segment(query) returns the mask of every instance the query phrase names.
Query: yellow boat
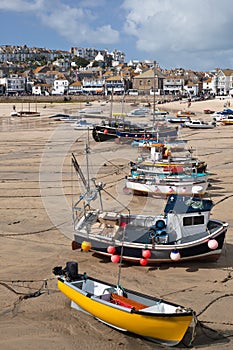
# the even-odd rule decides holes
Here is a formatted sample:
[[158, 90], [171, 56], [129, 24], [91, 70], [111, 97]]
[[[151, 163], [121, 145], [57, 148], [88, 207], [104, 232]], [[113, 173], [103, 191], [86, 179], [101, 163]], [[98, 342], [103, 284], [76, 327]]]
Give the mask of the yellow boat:
[[233, 115], [228, 115], [224, 117], [221, 121], [222, 124], [227, 125], [233, 125]]
[[59, 275], [58, 282], [58, 289], [72, 301], [72, 306], [79, 310], [89, 314], [105, 324], [122, 331], [130, 332], [165, 345], [172, 346], [177, 345], [183, 338], [192, 321], [195, 316], [195, 312], [191, 309], [140, 293], [101, 281], [83, 274], [78, 274], [78, 264], [75, 262], [67, 262], [65, 269], [61, 267], [55, 267], [53, 271], [55, 275]]

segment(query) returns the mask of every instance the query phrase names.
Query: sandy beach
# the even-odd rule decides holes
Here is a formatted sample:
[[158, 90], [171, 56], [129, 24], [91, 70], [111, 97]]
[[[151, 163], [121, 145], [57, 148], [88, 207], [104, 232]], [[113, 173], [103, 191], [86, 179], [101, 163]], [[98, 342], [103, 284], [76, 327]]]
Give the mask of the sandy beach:
[[[1, 330], [0, 348], [10, 350], [22, 349], [77, 350], [99, 349], [112, 350], [167, 349], [165, 347], [134, 336], [122, 333], [112, 329], [92, 318], [71, 308], [69, 300], [58, 291], [55, 277], [52, 273], [53, 267], [59, 265], [65, 266], [66, 261], [78, 261], [80, 271], [115, 284], [117, 280], [118, 265], [104, 261], [88, 252], [72, 251], [71, 244], [73, 231], [71, 208], [72, 202], [82, 190], [82, 185], [71, 167], [71, 153], [74, 152], [81, 165], [85, 165], [84, 148], [88, 138], [87, 132], [74, 130], [70, 124], [53, 120], [47, 117], [57, 113], [67, 113], [75, 115], [85, 105], [80, 103], [50, 103], [37, 105], [42, 117], [30, 118], [9, 117], [12, 110], [12, 104], [0, 104], [0, 118], [1, 136], [0, 145], [1, 161], [0, 166], [1, 212], [0, 232], [1, 246], [0, 251], [1, 269], [0, 288]], [[191, 130], [183, 127], [178, 134], [180, 139], [188, 140], [188, 146], [195, 150], [194, 154], [208, 163], [208, 170], [211, 174], [211, 186], [207, 194], [213, 201], [212, 217], [230, 223], [221, 257], [216, 263], [185, 263], [149, 267], [123, 265], [121, 272], [121, 284], [127, 288], [134, 289], [144, 293], [164, 298], [191, 308], [196, 311], [199, 323], [196, 328], [196, 336], [192, 345], [194, 349], [233, 349], [233, 224], [232, 210], [233, 206], [233, 185], [232, 181], [233, 165], [233, 126], [218, 125], [212, 130]], [[128, 162], [137, 158], [137, 150], [129, 145], [122, 145], [112, 142], [97, 143], [90, 137], [92, 176], [106, 183], [106, 189], [124, 204], [140, 212], [150, 213], [152, 206], [155, 212], [163, 210], [165, 202], [159, 199], [123, 195], [124, 178], [129, 172]], [[203, 109], [223, 110], [226, 100], [221, 99], [192, 103], [188, 110], [195, 112], [198, 119], [211, 120], [210, 115], [204, 114]], [[181, 109], [188, 108], [187, 104], [177, 101], [158, 106], [173, 113]], [[175, 347], [183, 350], [190, 342], [191, 334], [187, 334], [182, 343]], [[115, 112], [121, 112], [122, 106], [119, 104], [113, 107]], [[134, 108], [129, 105], [125, 105], [125, 113]], [[109, 106], [103, 106], [104, 112], [109, 114]], [[16, 104], [16, 110], [20, 110], [22, 104]], [[115, 205], [109, 198], [109, 206]]]

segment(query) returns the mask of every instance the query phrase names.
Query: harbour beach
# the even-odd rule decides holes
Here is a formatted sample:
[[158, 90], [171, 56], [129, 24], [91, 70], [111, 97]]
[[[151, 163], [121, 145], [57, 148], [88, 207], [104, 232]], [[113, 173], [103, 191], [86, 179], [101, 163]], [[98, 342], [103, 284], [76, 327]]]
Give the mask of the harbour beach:
[[[65, 265], [66, 261], [78, 261], [80, 271], [110, 283], [117, 283], [118, 265], [102, 259], [89, 253], [71, 249], [73, 233], [71, 206], [74, 199], [73, 192], [77, 195], [83, 188], [71, 166], [71, 152], [75, 153], [82, 167], [85, 167], [84, 147], [89, 137], [93, 171], [92, 176], [105, 183], [108, 190], [125, 205], [143, 213], [158, 212], [164, 208], [165, 201], [160, 199], [123, 195], [124, 178], [129, 172], [129, 161], [136, 159], [137, 151], [129, 145], [122, 145], [112, 141], [97, 144], [85, 130], [74, 130], [68, 123], [58, 122], [48, 117], [57, 113], [67, 113], [74, 114], [85, 105], [78, 103], [69, 103], [38, 104], [38, 109], [41, 113], [41, 117], [29, 118], [10, 117], [12, 105], [1, 103], [1, 166], [1, 225], [0, 229], [1, 247], [0, 253], [2, 270], [0, 287], [1, 323], [1, 334], [0, 345], [2, 349], [90, 349], [165, 349], [165, 347], [134, 336], [119, 332], [76, 310], [70, 308], [70, 302], [58, 291], [56, 278], [52, 273], [53, 266]], [[155, 266], [123, 265], [121, 272], [121, 283], [124, 287], [179, 303], [196, 311], [200, 323], [196, 328], [196, 336], [192, 344], [194, 349], [233, 349], [233, 309], [232, 302], [233, 296], [232, 259], [233, 249], [232, 226], [233, 186], [232, 182], [233, 160], [232, 134], [233, 126], [220, 125], [210, 130], [191, 130], [187, 128], [179, 128], [179, 139], [188, 140], [188, 144], [199, 158], [207, 162], [211, 185], [206, 195], [213, 200], [212, 217], [229, 223], [223, 251], [219, 260], [214, 263], [174, 263]], [[203, 113], [204, 109], [221, 111], [227, 100], [217, 99], [190, 103], [171, 102], [157, 106], [172, 113], [184, 109], [195, 112], [197, 117], [210, 122], [211, 116]], [[188, 334], [182, 343], [175, 347], [181, 349], [190, 343], [192, 335]], [[113, 111], [121, 112], [122, 106], [119, 102]], [[127, 113], [133, 107], [127, 104], [123, 107]], [[107, 106], [105, 111], [109, 114], [109, 106]], [[20, 104], [16, 104], [16, 110], [20, 108]], [[139, 117], [132, 120], [141, 121]], [[114, 204], [109, 200], [110, 207]]]

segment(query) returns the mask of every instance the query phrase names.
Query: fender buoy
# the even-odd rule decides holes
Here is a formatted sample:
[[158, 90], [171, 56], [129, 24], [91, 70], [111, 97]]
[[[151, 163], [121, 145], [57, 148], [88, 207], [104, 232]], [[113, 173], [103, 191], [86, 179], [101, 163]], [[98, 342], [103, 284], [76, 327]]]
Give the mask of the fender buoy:
[[81, 249], [84, 251], [89, 251], [91, 248], [91, 243], [89, 242], [83, 241], [81, 245]]

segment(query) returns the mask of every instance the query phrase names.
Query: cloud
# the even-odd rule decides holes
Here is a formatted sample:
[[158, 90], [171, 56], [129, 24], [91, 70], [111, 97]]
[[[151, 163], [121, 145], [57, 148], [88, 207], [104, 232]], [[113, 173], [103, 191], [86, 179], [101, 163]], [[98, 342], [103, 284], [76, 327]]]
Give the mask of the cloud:
[[11, 11], [22, 12], [27, 11], [25, 12], [35, 11], [40, 9], [43, 8], [44, 4], [44, 0], [26, 1], [27, 0], [1, 0], [0, 5], [0, 10]]
[[[139, 59], [156, 59], [162, 67], [167, 68], [172, 66], [187, 67], [205, 67], [226, 65], [224, 66], [232, 67], [232, 49], [233, 11], [232, 0], [197, 0], [193, 1], [183, 0], [121, 0], [115, 1], [100, 0], [0, 0], [0, 13], [4, 11], [4, 19], [11, 13], [20, 13], [20, 21], [24, 27], [24, 15], [27, 15], [29, 20], [35, 19], [35, 25], [31, 34], [33, 38], [33, 30], [40, 25], [44, 33], [46, 28], [52, 29], [48, 33], [54, 33], [54, 39], [63, 45], [90, 47], [115, 47], [125, 52], [129, 56]], [[46, 37], [42, 39], [44, 43], [48, 41]], [[6, 32], [3, 37], [7, 37]]]
[[[96, 11], [96, 1], [92, 0], [76, 2], [78, 1], [44, 0], [36, 0], [32, 1], [20, 0], [1, 0], [0, 6], [0, 10], [25, 13], [33, 12], [33, 15], [39, 19], [43, 25], [52, 29], [71, 43], [80, 45], [83, 43], [89, 43], [93, 45], [103, 44], [104, 45], [113, 44], [119, 42], [119, 34], [118, 30], [112, 28], [110, 23], [99, 24], [99, 18], [101, 15], [101, 11]], [[106, 6], [106, 1], [104, 0], [100, 0], [97, 6]]]
[[195, 2], [184, 0], [144, 0], [142, 5], [141, 0], [124, 0], [122, 7], [127, 12], [124, 28], [125, 32], [135, 37], [137, 49], [146, 53], [161, 56], [169, 55], [182, 57], [195, 55], [197, 53], [201, 54], [206, 53], [210, 55], [219, 50], [227, 51], [232, 45], [232, 38], [231, 34], [233, 27], [232, 17], [233, 13], [232, 0], [224, 0], [220, 1], [216, 0], [196, 0]]
[[57, 31], [61, 36], [65, 37], [68, 41], [79, 44], [87, 42], [94, 44], [102, 44], [117, 43], [119, 40], [119, 32], [113, 29], [110, 24], [102, 25], [98, 25], [97, 16], [95, 12], [88, 8], [82, 7], [73, 7], [66, 5], [60, 3], [55, 9], [50, 9], [50, 11], [43, 11], [38, 15], [43, 23]]

